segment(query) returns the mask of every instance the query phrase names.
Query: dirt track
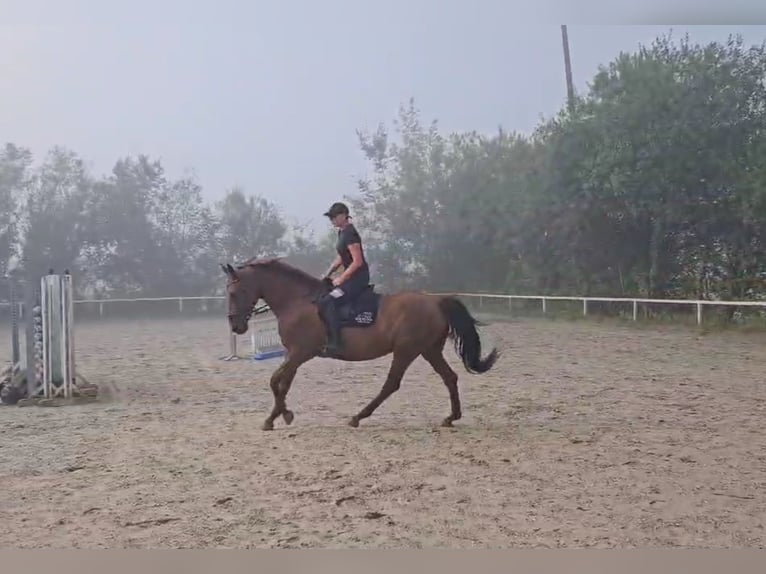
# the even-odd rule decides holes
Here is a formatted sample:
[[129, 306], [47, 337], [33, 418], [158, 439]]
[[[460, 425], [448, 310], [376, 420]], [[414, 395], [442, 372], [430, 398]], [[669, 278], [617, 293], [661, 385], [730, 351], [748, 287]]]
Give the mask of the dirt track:
[[[360, 364], [315, 360], [301, 369], [287, 401], [297, 418], [290, 428], [280, 420], [271, 434], [259, 429], [272, 403], [267, 378], [280, 359], [259, 363], [218, 361], [228, 348], [222, 320], [90, 322], [77, 327], [78, 368], [92, 381], [113, 392], [102, 404], [54, 408], [0, 407], [0, 485], [0, 546], [7, 547], [426, 547], [633, 546], [764, 547], [766, 444], [763, 427], [766, 403], [766, 336], [731, 333], [700, 336], [692, 329], [618, 327], [581, 322], [519, 321], [486, 328], [487, 344], [497, 343], [504, 353], [493, 373], [476, 377], [464, 373], [450, 348], [446, 356], [459, 373], [464, 417], [453, 430], [436, 427], [450, 409], [446, 389], [424, 361], [415, 362], [399, 391], [356, 430], [344, 423], [380, 389], [389, 361]], [[6, 333], [0, 351], [9, 355]]]

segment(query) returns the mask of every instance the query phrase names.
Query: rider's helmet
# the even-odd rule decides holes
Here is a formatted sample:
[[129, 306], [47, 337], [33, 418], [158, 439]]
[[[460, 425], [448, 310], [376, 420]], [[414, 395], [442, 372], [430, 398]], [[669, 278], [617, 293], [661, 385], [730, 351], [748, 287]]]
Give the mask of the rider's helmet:
[[323, 215], [331, 219], [338, 215], [343, 214], [349, 217], [349, 209], [345, 203], [337, 202], [332, 204], [328, 211]]

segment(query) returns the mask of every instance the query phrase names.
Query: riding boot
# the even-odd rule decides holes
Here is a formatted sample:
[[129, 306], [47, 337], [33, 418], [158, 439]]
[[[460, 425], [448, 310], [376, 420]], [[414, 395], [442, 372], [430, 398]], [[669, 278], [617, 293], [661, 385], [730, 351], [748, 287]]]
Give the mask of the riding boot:
[[337, 308], [333, 301], [330, 301], [325, 304], [323, 309], [328, 333], [328, 339], [325, 350], [330, 353], [335, 353], [340, 350], [341, 342], [340, 332], [341, 330], [340, 320]]

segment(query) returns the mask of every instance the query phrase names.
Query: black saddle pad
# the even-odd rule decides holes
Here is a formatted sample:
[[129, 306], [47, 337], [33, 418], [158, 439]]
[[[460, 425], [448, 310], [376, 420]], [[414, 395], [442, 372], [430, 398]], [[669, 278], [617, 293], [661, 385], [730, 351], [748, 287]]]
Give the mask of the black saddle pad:
[[370, 285], [366, 290], [361, 293], [355, 298], [347, 303], [341, 305], [338, 310], [341, 324], [348, 327], [364, 327], [373, 325], [377, 318], [380, 304], [381, 294], [374, 292], [374, 285]]

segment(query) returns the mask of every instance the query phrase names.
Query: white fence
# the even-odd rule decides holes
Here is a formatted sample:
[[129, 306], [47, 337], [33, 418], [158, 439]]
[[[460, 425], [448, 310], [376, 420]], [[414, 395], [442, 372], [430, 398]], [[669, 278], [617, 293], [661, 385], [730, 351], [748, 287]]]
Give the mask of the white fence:
[[[583, 315], [588, 315], [588, 302], [607, 302], [622, 303], [632, 306], [633, 320], [638, 320], [638, 304], [675, 305], [695, 306], [697, 323], [702, 324], [703, 307], [708, 306], [759, 307], [766, 309], [766, 300], [760, 301], [690, 300], [671, 299], [627, 298], [535, 295], [519, 295], [451, 292], [452, 293], [433, 293], [444, 295], [454, 295], [465, 298], [478, 299], [480, 308], [485, 300], [507, 300], [509, 310], [513, 310], [513, 300], [536, 300], [541, 302], [541, 311], [547, 313], [547, 301], [572, 301], [581, 302]], [[222, 301], [226, 298], [222, 296], [184, 296], [180, 297], [152, 297], [74, 300], [74, 305], [98, 305], [99, 315], [103, 316], [106, 305], [121, 303], [152, 302], [173, 301], [177, 302], [179, 312], [184, 312], [184, 301]], [[7, 303], [0, 303], [0, 306], [7, 306]]]
[[636, 298], [587, 297], [569, 296], [516, 295], [469, 293], [451, 293], [455, 295], [466, 298], [478, 298], [480, 307], [482, 306], [484, 299], [503, 299], [508, 301], [509, 310], [512, 310], [512, 300], [540, 300], [543, 314], [547, 312], [547, 301], [581, 301], [583, 315], [588, 316], [588, 302], [613, 302], [631, 304], [634, 322], [638, 317], [638, 304], [687, 305], [695, 307], [697, 324], [702, 324], [703, 306], [738, 306], [761, 307], [766, 309], [766, 301], [732, 301], [698, 300], [660, 299]]
[[[507, 300], [509, 310], [513, 310], [513, 300], [540, 300], [542, 313], [547, 313], [547, 301], [576, 301], [581, 302], [583, 315], [588, 315], [588, 303], [593, 302], [605, 302], [622, 303], [632, 306], [633, 321], [638, 319], [638, 304], [675, 305], [687, 305], [695, 308], [697, 324], [701, 324], [703, 316], [703, 306], [714, 306], [759, 307], [766, 309], [766, 301], [730, 301], [630, 298], [595, 297], [531, 295], [515, 295], [472, 293], [448, 293], [465, 298], [478, 299], [480, 308], [485, 300]], [[99, 308], [99, 314], [103, 316], [105, 306], [114, 303], [128, 303], [146, 301], [176, 301], [180, 312], [184, 311], [184, 301], [224, 301], [224, 296], [197, 296], [195, 297], [168, 297], [150, 298], [76, 300], [74, 304], [97, 304]]]
[[101, 299], [74, 300], [75, 305], [82, 304], [99, 304], [99, 315], [103, 316], [104, 312], [104, 305], [118, 303], [149, 302], [172, 301], [177, 301], [180, 313], [184, 311], [184, 301], [220, 301], [226, 299], [222, 296], [186, 296], [182, 297], [151, 297], [129, 298]]
[[[184, 301], [219, 301], [224, 300], [224, 296], [185, 296], [181, 297], [149, 297], [127, 298], [99, 299], [92, 299], [76, 300], [72, 302], [76, 305], [81, 305], [85, 304], [98, 305], [100, 315], [104, 315], [104, 305], [119, 303], [148, 302], [174, 301], [178, 302], [179, 312], [183, 312], [184, 308]], [[0, 307], [9, 307], [9, 302], [0, 302]], [[19, 308], [24, 307], [20, 301]]]

